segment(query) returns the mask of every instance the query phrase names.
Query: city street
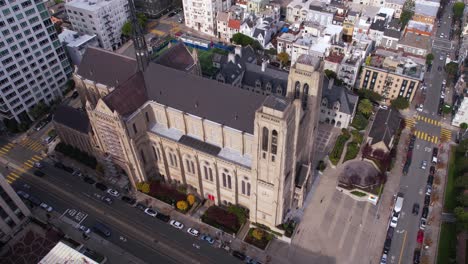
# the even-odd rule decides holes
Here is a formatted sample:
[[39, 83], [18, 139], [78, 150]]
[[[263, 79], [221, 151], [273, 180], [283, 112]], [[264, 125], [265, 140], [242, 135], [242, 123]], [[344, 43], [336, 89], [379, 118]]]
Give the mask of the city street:
[[[87, 216], [80, 223], [90, 227], [99, 221], [109, 226], [112, 231], [109, 241], [119, 246], [128, 252], [148, 263], [213, 263], [217, 262], [228, 263], [240, 263], [225, 251], [211, 246], [207, 243], [191, 236], [185, 232], [186, 227], [182, 230], [177, 230], [168, 224], [147, 215], [135, 208], [124, 203], [117, 198], [112, 205], [108, 205], [94, 197], [95, 193], [103, 196], [103, 192], [86, 183], [80, 178], [57, 168], [48, 163], [42, 171], [47, 175], [41, 178], [32, 175], [28, 161], [32, 158], [40, 160], [41, 156], [35, 152], [16, 143], [6, 155], [2, 154], [0, 160], [3, 164], [1, 171], [5, 176], [15, 170], [18, 177], [11, 183], [16, 190], [21, 189], [36, 196], [41, 200], [54, 207], [55, 212], [62, 214], [68, 210], [73, 210]], [[30, 190], [24, 189], [24, 183], [30, 186]], [[192, 247], [194, 243], [200, 245], [199, 249]], [[128, 240], [124, 242], [118, 238], [122, 236]], [[0, 146], [5, 146], [8, 142], [0, 142]], [[8, 172], [5, 166], [8, 160]]]

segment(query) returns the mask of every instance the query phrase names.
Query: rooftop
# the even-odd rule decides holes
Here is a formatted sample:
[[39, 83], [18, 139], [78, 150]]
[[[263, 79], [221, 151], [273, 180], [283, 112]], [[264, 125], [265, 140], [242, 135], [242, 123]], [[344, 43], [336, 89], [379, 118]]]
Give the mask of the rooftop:
[[38, 264], [66, 263], [83, 264], [99, 264], [95, 261], [76, 250], [62, 242], [58, 242], [52, 249]]
[[89, 41], [96, 38], [96, 35], [91, 35], [83, 34], [64, 28], [63, 29], [62, 33], [59, 34], [58, 37], [61, 43], [66, 43], [67, 46], [74, 47], [79, 47], [84, 44], [85, 44]]
[[92, 11], [96, 11], [102, 8], [109, 6], [113, 0], [73, 0], [71, 1], [66, 3], [65, 6], [66, 9], [70, 7], [86, 10]]
[[412, 20], [410, 20], [407, 25], [407, 29], [409, 29], [421, 31], [431, 33], [433, 30], [433, 25], [431, 24], [420, 22]]
[[440, 5], [438, 2], [434, 2], [421, 0], [416, 0], [415, 3], [415, 14], [417, 14], [432, 17], [436, 17]]
[[369, 132], [369, 136], [372, 140], [371, 144], [374, 144], [383, 141], [386, 145], [388, 147], [393, 137], [396, 133], [400, 126], [400, 123], [402, 118], [398, 110], [390, 108], [386, 110], [382, 109], [379, 109], [375, 117], [370, 131]]
[[328, 61], [335, 63], [341, 63], [341, 62], [343, 59], [345, 55], [341, 53], [335, 53], [333, 52], [329, 54], [330, 55], [326, 57], [325, 60]]
[[409, 58], [401, 56], [396, 57], [390, 56], [382, 56], [373, 54], [371, 58], [370, 66], [376, 68], [383, 69], [389, 72], [402, 75], [402, 76], [406, 76], [419, 79], [423, 78], [424, 70], [424, 65], [422, 65]]
[[429, 52], [431, 49], [431, 40], [430, 36], [421, 35], [410, 32], [408, 32], [400, 39], [398, 43], [402, 45], [413, 47], [425, 50]]
[[90, 130], [89, 118], [85, 112], [66, 105], [59, 105], [56, 110], [53, 117], [54, 122], [58, 123], [73, 129], [81, 132], [87, 134]]
[[358, 96], [354, 94], [348, 89], [342, 86], [338, 86], [333, 84], [334, 80], [328, 80], [325, 76], [324, 78], [322, 92], [322, 99], [325, 98], [328, 104], [327, 106], [329, 109], [333, 109], [334, 103], [339, 101], [340, 105], [340, 112], [352, 115], [358, 100]]
[[370, 29], [373, 30], [382, 31], [382, 33], [385, 29], [385, 21], [383, 20], [377, 20], [370, 25]]

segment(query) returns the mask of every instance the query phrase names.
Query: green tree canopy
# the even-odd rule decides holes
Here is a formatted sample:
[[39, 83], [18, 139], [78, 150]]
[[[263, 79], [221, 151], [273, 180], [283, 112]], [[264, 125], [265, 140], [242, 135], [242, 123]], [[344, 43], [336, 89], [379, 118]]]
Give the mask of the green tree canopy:
[[34, 106], [29, 112], [30, 115], [35, 119], [39, 118], [49, 111], [50, 109], [50, 107], [43, 102], [40, 102]]
[[373, 106], [370, 100], [368, 99], [361, 99], [358, 105], [358, 111], [367, 116], [368, 116], [372, 113], [373, 107]]
[[[132, 36], [133, 32], [133, 28], [130, 20], [126, 22], [125, 23], [122, 28], [122, 34], [128, 37]], [[139, 24], [143, 31], [145, 29], [147, 21], [148, 20], [146, 16], [145, 15], [140, 13], [141, 14], [137, 14], [137, 19]]]
[[433, 58], [434, 60], [434, 55], [432, 53], [428, 53], [430, 54], [427, 54], [426, 59], [426, 64], [428, 65], [432, 64]]
[[407, 109], [409, 106], [409, 101], [406, 99], [402, 97], [397, 97], [397, 98], [391, 101], [391, 103], [392, 107], [393, 107], [400, 110]]
[[465, 6], [466, 5], [462, 2], [456, 2], [453, 6], [453, 10], [454, 18], [458, 20], [460, 20], [462, 18]]
[[377, 102], [381, 100], [382, 100], [382, 96], [376, 92], [373, 91], [368, 89], [359, 89], [357, 92], [360, 98], [364, 98], [368, 99], [373, 102]]
[[454, 62], [449, 62], [451, 63], [446, 64], [446, 66], [445, 66], [447, 74], [452, 77], [455, 77], [458, 72], [458, 67], [459, 67], [458, 63]]
[[460, 128], [464, 130], [468, 129], [468, 124], [464, 122], [460, 124]]
[[409, 10], [403, 10], [400, 16], [400, 21], [401, 29], [404, 29], [413, 16], [413, 11]]

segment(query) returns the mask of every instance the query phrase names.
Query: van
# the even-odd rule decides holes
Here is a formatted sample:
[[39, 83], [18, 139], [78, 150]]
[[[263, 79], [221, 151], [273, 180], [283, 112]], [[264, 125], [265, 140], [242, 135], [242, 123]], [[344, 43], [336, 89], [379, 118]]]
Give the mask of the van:
[[111, 232], [109, 228], [103, 224], [99, 222], [97, 222], [93, 227], [93, 231], [98, 234], [102, 236], [109, 237], [111, 236]]
[[394, 212], [399, 213], [401, 211], [403, 204], [404, 198], [401, 196], [397, 196], [397, 197], [394, 208]]

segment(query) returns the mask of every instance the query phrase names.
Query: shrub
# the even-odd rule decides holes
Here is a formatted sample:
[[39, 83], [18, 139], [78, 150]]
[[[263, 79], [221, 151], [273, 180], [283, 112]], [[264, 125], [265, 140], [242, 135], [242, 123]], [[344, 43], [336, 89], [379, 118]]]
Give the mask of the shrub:
[[346, 152], [345, 156], [344, 161], [350, 160], [356, 158], [357, 155], [359, 151], [359, 147], [357, 143], [355, 142], [352, 142], [348, 143]]
[[97, 161], [94, 157], [90, 156], [86, 153], [70, 145], [64, 144], [66, 143], [60, 142], [55, 148], [55, 150], [75, 160], [80, 162], [89, 167], [95, 169], [97, 165]]
[[237, 233], [240, 227], [240, 224], [236, 215], [229, 212], [219, 207], [215, 206], [210, 206], [207, 210], [202, 217], [203, 222], [229, 233]]
[[320, 160], [318, 164], [317, 169], [318, 170], [323, 172], [325, 170], [326, 166], [325, 162], [322, 160]]
[[143, 184], [145, 184], [145, 182], [138, 182], [136, 185], [136, 189], [139, 191], [143, 190], [142, 189]]
[[338, 137], [336, 141], [335, 145], [330, 154], [330, 161], [335, 165], [338, 163], [341, 157], [343, 151], [344, 145], [349, 138], [350, 138], [349, 133], [347, 134], [343, 134]]
[[193, 194], [189, 194], [187, 197], [187, 201], [190, 206], [191, 206], [196, 202], [196, 198]]
[[178, 207], [176, 208], [182, 211], [186, 211], [188, 208], [188, 203], [186, 201], [182, 200], [180, 201], [178, 201], [176, 205]]
[[245, 223], [246, 221], [247, 216], [247, 212], [245, 208], [239, 206], [231, 205], [230, 207], [229, 205], [228, 212], [229, 212], [237, 216], [237, 218], [239, 221], [239, 222], [241, 225]]
[[176, 201], [186, 200], [186, 195], [173, 188], [172, 187], [165, 184], [163, 184], [158, 181], [154, 181], [150, 183], [150, 188], [149, 195], [158, 199], [170, 205], [175, 205]]
[[262, 240], [264, 236], [264, 232], [265, 233], [263, 230], [256, 228], [252, 231], [252, 236], [257, 240]]
[[391, 101], [391, 106], [399, 110], [403, 110], [408, 108], [409, 106], [409, 101], [405, 98], [401, 97], [397, 97], [397, 98]]
[[368, 123], [368, 121], [363, 114], [359, 113], [357, 113], [354, 118], [351, 124], [351, 126], [355, 128], [360, 131], [365, 129]]
[[359, 144], [361, 144], [363, 141], [363, 135], [359, 132], [360, 131], [355, 130], [351, 131], [351, 133], [353, 137], [353, 142], [355, 142]]
[[141, 190], [143, 193], [148, 194], [150, 191], [150, 185], [147, 183], [143, 183], [142, 187], [141, 185]]
[[358, 191], [353, 191], [350, 193], [359, 197], [363, 197], [367, 195], [368, 194]]

